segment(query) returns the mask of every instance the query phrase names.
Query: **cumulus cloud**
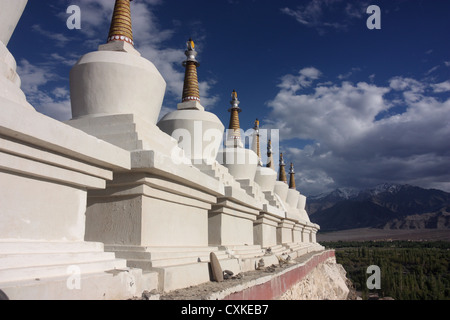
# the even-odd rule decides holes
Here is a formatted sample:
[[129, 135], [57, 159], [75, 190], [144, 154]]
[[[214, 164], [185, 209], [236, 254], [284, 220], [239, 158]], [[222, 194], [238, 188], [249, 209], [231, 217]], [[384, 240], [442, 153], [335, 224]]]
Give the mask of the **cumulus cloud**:
[[[284, 140], [282, 144], [292, 145], [286, 151], [286, 157], [296, 165], [296, 181], [300, 191], [312, 194], [336, 187], [365, 187], [388, 181], [417, 184], [427, 187], [439, 187], [450, 190], [450, 172], [448, 168], [450, 153], [448, 138], [450, 134], [450, 99], [444, 100], [432, 95], [436, 92], [443, 92], [450, 89], [449, 82], [433, 84], [406, 77], [393, 77], [385, 87], [363, 82], [353, 83], [346, 81], [339, 83], [324, 85], [313, 81], [308, 83], [310, 89], [307, 94], [300, 91], [298, 82], [284, 80], [299, 77], [298, 75], [287, 75], [280, 80], [279, 91], [273, 100], [268, 102], [271, 112], [266, 121], [273, 127], [280, 129], [280, 138]], [[389, 112], [400, 105], [404, 107], [402, 112]], [[295, 147], [295, 143], [307, 141], [304, 148]]]
[[59, 33], [46, 30], [40, 25], [36, 24], [32, 26], [32, 31], [41, 35], [42, 36], [52, 40], [53, 44], [58, 47], [64, 47], [71, 39], [66, 35], [62, 33]]
[[293, 75], [289, 74], [285, 75], [281, 78], [281, 81], [278, 86], [283, 90], [291, 91], [296, 92], [302, 88], [305, 88], [310, 86], [314, 80], [317, 80], [320, 76], [321, 72], [317, 69], [313, 67], [309, 67], [303, 69], [299, 71], [297, 75]]
[[64, 87], [57, 87], [52, 90], [44, 90], [44, 87], [48, 84], [54, 82], [59, 82], [61, 79], [59, 75], [50, 67], [45, 65], [34, 65], [22, 58], [18, 65], [18, 73], [21, 78], [21, 88], [25, 93], [29, 102], [35, 107], [39, 107], [38, 111], [39, 111], [58, 120], [64, 121], [70, 119], [71, 115], [69, 90]]
[[437, 93], [446, 92], [450, 91], [450, 80], [448, 80], [440, 83], [434, 84], [433, 83], [432, 87], [434, 91], [435, 92]]

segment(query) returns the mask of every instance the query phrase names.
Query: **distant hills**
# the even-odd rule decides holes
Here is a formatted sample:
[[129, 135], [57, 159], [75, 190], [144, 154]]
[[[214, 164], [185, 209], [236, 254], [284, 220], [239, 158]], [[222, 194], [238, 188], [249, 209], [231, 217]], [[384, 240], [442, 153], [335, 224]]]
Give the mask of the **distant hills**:
[[308, 197], [306, 208], [310, 216], [311, 221], [320, 225], [322, 231], [332, 231], [359, 228], [410, 229], [450, 229], [450, 193], [435, 189], [424, 189], [416, 186], [385, 183], [369, 189], [361, 190], [346, 188], [339, 188], [329, 193]]

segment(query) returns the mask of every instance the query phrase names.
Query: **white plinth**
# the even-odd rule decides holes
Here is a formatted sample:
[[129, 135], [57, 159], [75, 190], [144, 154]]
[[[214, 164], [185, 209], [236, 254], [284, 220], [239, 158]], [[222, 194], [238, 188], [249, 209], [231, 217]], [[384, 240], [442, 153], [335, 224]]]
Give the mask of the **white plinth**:
[[256, 219], [259, 213], [259, 210], [235, 202], [231, 200], [223, 199], [213, 206], [209, 213], [209, 221], [208, 225], [209, 229], [209, 244], [226, 246], [233, 245], [253, 245], [253, 223]]
[[278, 224], [277, 233], [277, 243], [280, 244], [288, 244], [293, 242], [293, 230], [296, 222], [289, 219], [284, 219]]
[[263, 248], [267, 248], [275, 246], [278, 244], [277, 239], [277, 228], [281, 220], [280, 218], [266, 213], [267, 214], [261, 214], [255, 222], [254, 225], [254, 243], [261, 245]]
[[[139, 294], [139, 290], [147, 290], [141, 271], [127, 268], [125, 260], [117, 259], [110, 253], [104, 253], [103, 244], [96, 242], [85, 242], [85, 216], [88, 190], [105, 188], [107, 181], [112, 179], [114, 170], [126, 170], [130, 168], [130, 157], [128, 152], [32, 110], [20, 107], [12, 102], [0, 99], [1, 114], [0, 119], [0, 202], [2, 206], [0, 218], [0, 288], [12, 299], [127, 299]], [[66, 284], [75, 271], [80, 287], [75, 289]]]
[[302, 241], [302, 232], [303, 226], [299, 224], [295, 224], [295, 225], [293, 229], [293, 243], [301, 243]]
[[312, 234], [312, 226], [308, 224], [308, 225], [305, 226], [302, 231], [302, 241], [305, 243], [313, 243]]
[[125, 174], [116, 174], [116, 179], [104, 190], [90, 193], [87, 214], [86, 239], [90, 241], [100, 241], [111, 245], [115, 244], [149, 246], [208, 246], [208, 211], [215, 202], [215, 197], [204, 192], [172, 183], [163, 178], [143, 173]]

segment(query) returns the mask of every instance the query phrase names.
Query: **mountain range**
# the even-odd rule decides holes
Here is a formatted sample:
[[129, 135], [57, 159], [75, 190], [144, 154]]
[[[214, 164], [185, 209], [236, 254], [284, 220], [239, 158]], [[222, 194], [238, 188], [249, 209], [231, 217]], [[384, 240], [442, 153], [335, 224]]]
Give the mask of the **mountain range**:
[[320, 225], [322, 231], [333, 231], [360, 228], [409, 229], [450, 229], [450, 193], [435, 189], [427, 189], [410, 185], [385, 183], [368, 189], [362, 190], [347, 188], [339, 188], [331, 192], [308, 197], [306, 208], [310, 216], [311, 221]]

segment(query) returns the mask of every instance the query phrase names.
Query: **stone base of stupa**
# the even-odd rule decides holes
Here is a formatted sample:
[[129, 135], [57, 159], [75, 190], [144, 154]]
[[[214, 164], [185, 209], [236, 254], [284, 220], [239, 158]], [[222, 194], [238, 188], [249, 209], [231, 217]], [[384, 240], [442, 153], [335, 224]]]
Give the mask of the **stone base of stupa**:
[[11, 299], [124, 299], [131, 298], [150, 288], [141, 270], [127, 268], [125, 260], [116, 258], [114, 254], [105, 252], [102, 243], [85, 241], [85, 216], [88, 190], [105, 188], [107, 181], [112, 179], [114, 170], [127, 170], [130, 166], [129, 153], [123, 150], [39, 113], [13, 101], [0, 99], [2, 114], [0, 118], [0, 201], [1, 205], [0, 224], [0, 289]]
[[65, 299], [69, 300], [128, 299], [140, 295], [145, 290], [151, 290], [155, 288], [150, 279], [143, 274], [142, 270], [127, 267], [126, 260], [116, 258], [114, 253], [104, 252], [103, 244], [96, 242], [76, 242], [12, 241], [0, 241], [1, 258], [0, 281], [0, 289], [12, 300], [46, 300]]
[[[142, 268], [145, 273], [156, 272], [158, 276], [158, 288], [163, 291], [169, 291], [210, 281], [211, 277], [209, 270], [209, 253], [216, 252], [222, 267], [236, 273], [243, 272], [237, 259], [225, 253], [225, 249], [219, 250], [218, 245], [224, 245], [210, 240], [211, 212], [218, 209], [217, 198], [222, 198], [228, 194], [245, 202], [256, 202], [240, 188], [229, 192], [221, 181], [192, 165], [190, 159], [186, 158], [174, 139], [163, 132], [157, 126], [146, 123], [132, 115], [107, 115], [103, 116], [87, 117], [69, 121], [74, 126], [131, 151], [131, 172], [116, 172], [113, 182], [109, 182], [106, 189], [89, 193], [86, 237], [91, 240], [104, 242], [108, 250], [127, 260], [127, 266]], [[253, 209], [247, 209], [247, 215], [244, 219], [243, 228], [242, 236], [252, 238], [253, 219], [258, 211]], [[221, 231], [223, 237], [227, 232], [236, 231], [232, 226], [242, 219], [222, 211], [224, 221]], [[234, 181], [235, 188], [240, 185]]]
[[254, 242], [260, 245], [264, 248], [271, 248], [279, 244], [277, 237], [277, 232], [278, 226], [285, 217], [285, 213], [283, 211], [269, 205], [265, 204], [257, 219], [254, 224]]
[[115, 253], [117, 257], [126, 259], [128, 267], [139, 268], [143, 270], [144, 274], [149, 273], [157, 274], [157, 289], [161, 292], [168, 292], [174, 290], [208, 282], [213, 280], [210, 268], [210, 253], [214, 252], [219, 260], [221, 266], [223, 270], [229, 270], [237, 274], [240, 270], [238, 259], [229, 256], [225, 250], [219, 249], [219, 247], [203, 246], [159, 246], [113, 245], [106, 245], [104, 249]]

